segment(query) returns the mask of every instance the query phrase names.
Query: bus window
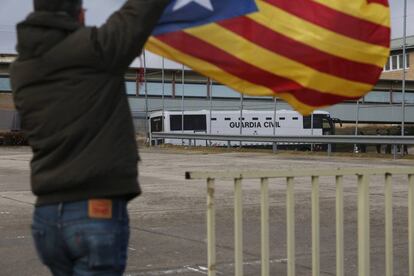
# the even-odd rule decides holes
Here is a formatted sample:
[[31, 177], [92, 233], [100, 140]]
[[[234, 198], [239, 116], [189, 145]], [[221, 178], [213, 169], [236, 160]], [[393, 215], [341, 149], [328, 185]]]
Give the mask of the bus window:
[[[332, 120], [329, 115], [325, 114], [314, 114], [313, 119], [313, 128], [316, 129], [322, 129], [323, 136], [324, 135], [334, 135], [335, 133], [335, 126]], [[311, 116], [304, 116], [303, 119], [303, 125], [304, 129], [310, 129], [312, 128], [311, 123], [312, 119]]]
[[159, 116], [151, 118], [151, 132], [162, 132], [163, 130], [163, 121], [161, 116]]
[[329, 129], [331, 127], [329, 122], [328, 118], [324, 118], [323, 121], [323, 129]]
[[[207, 115], [184, 115], [184, 130], [195, 131], [207, 131], [206, 116]], [[171, 115], [170, 118], [170, 127], [171, 131], [181, 131], [182, 129], [182, 115]]]
[[[322, 114], [314, 114], [313, 119], [313, 129], [321, 129], [322, 127], [322, 116], [326, 116]], [[311, 116], [304, 116], [303, 119], [303, 128], [306, 129], [312, 129], [312, 120]]]

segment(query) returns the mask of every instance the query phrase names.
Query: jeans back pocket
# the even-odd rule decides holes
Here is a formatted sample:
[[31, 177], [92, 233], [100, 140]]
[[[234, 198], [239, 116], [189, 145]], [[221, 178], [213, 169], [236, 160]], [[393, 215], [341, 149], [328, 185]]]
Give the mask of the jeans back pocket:
[[86, 237], [88, 247], [89, 255], [89, 264], [90, 268], [100, 269], [107, 268], [111, 267], [116, 269], [121, 266], [119, 258], [119, 253], [120, 249], [119, 244], [117, 240], [116, 234], [112, 233], [94, 233]]
[[125, 269], [127, 259], [122, 257], [125, 250], [124, 246], [120, 242], [120, 237], [118, 233], [112, 232], [101, 232], [89, 231], [86, 229], [79, 231], [68, 239], [67, 242], [68, 247], [72, 255], [76, 260], [78, 269], [88, 269], [92, 271], [119, 271]]

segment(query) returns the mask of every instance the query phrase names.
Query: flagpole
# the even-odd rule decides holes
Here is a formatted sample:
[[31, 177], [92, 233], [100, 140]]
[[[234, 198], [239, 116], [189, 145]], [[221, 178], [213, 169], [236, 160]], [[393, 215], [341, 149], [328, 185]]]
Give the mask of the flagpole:
[[[359, 102], [359, 98], [357, 101], [357, 108], [356, 117], [355, 130], [354, 135], [356, 136], [358, 135], [358, 131], [359, 117], [359, 107], [360, 109]], [[354, 144], [354, 150], [356, 153], [357, 149], [357, 144]]]
[[165, 60], [163, 56], [162, 58], [162, 129], [163, 133], [165, 129], [164, 127], [165, 121]]
[[[209, 129], [209, 134], [212, 134], [212, 105], [213, 91], [213, 82], [211, 78], [208, 78], [209, 91], [210, 95], [209, 94], [210, 107], [209, 114], [210, 112]], [[209, 144], [211, 147], [211, 140], [209, 140]]]
[[[314, 134], [314, 111], [312, 111], [311, 116], [311, 136], [315, 135]], [[311, 144], [311, 150], [313, 153], [314, 148], [314, 144]]]
[[[140, 68], [136, 70], [136, 89], [135, 94], [136, 92], [135, 96], [137, 97], [139, 96], [140, 84], [140, 75], [141, 73]], [[142, 66], [142, 64], [139, 65]]]
[[[182, 94], [181, 101], [182, 117], [182, 126], [181, 124], [182, 129], [182, 133], [184, 133], [184, 94], [185, 90], [184, 86], [185, 82], [184, 80], [185, 76], [184, 67], [184, 63], [182, 66]], [[182, 139], [182, 145], [184, 145], [184, 139]]]
[[[243, 110], [244, 98], [243, 94], [240, 94], [240, 135], [242, 135], [243, 131], [243, 125], [242, 127], [243, 119]], [[242, 141], [240, 141], [240, 149], [242, 146]]]
[[407, 62], [406, 57], [406, 34], [407, 14], [407, 0], [404, 0], [404, 9], [403, 30], [403, 69], [402, 90], [402, 116], [401, 131], [401, 135], [404, 136], [405, 128], [405, 105], [406, 75], [406, 66]]
[[[278, 98], [274, 97], [274, 101], [273, 124], [273, 136], [276, 136], [277, 118], [277, 99]], [[273, 144], [273, 153], [276, 153], [277, 151], [277, 144], [275, 141]]]
[[148, 95], [147, 76], [146, 57], [146, 52], [144, 49], [143, 54], [144, 72], [144, 80], [145, 98], [145, 130], [146, 138], [149, 138], [149, 146], [151, 147], [152, 140], [151, 133], [149, 133], [149, 129], [148, 110]]

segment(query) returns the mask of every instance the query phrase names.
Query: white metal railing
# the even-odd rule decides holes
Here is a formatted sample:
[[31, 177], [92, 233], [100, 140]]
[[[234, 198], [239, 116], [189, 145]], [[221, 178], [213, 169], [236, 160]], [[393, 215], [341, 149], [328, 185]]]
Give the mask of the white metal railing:
[[269, 178], [286, 178], [286, 209], [287, 215], [286, 219], [287, 235], [287, 276], [295, 276], [295, 188], [294, 180], [298, 177], [310, 177], [312, 188], [312, 276], [320, 275], [320, 242], [319, 219], [320, 210], [319, 205], [319, 177], [335, 177], [336, 191], [336, 275], [344, 276], [344, 231], [343, 176], [356, 175], [358, 188], [357, 194], [358, 256], [358, 276], [366, 276], [370, 275], [370, 251], [369, 194], [369, 177], [373, 175], [383, 175], [385, 184], [385, 264], [386, 268], [385, 276], [393, 276], [393, 230], [392, 175], [408, 175], [408, 218], [409, 276], [414, 276], [414, 167], [411, 168], [369, 169], [353, 168], [314, 170], [254, 171], [224, 172], [219, 171], [213, 172], [186, 172], [186, 179], [207, 179], [207, 225], [208, 275], [215, 276], [217, 271], [216, 266], [215, 207], [215, 180], [224, 179], [233, 179], [234, 183], [235, 263], [235, 276], [243, 276], [243, 272], [242, 199], [242, 180], [247, 179], [260, 179], [261, 199], [261, 276], [269, 276], [269, 202], [268, 198]]

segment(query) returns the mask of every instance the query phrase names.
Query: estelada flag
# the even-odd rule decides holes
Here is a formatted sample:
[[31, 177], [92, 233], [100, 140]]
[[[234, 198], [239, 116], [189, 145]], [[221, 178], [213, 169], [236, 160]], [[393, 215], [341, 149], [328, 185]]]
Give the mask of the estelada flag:
[[183, 64], [241, 93], [256, 96], [273, 96], [282, 98], [303, 114], [309, 114], [315, 109], [345, 101], [358, 99], [371, 90], [377, 81], [387, 60], [389, 54], [390, 34], [390, 14], [387, 0], [175, 0], [168, 6], [146, 47], [150, 51]]

